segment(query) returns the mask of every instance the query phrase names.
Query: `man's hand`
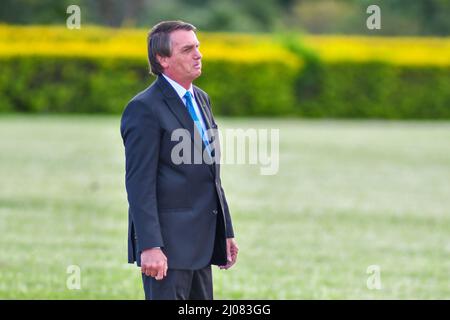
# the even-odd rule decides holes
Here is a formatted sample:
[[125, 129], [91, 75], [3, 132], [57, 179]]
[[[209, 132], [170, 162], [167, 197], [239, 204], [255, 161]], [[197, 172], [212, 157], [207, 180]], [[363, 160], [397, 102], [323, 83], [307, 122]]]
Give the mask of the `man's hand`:
[[228, 260], [227, 264], [223, 266], [219, 266], [220, 269], [228, 269], [232, 267], [236, 262], [239, 249], [236, 242], [234, 238], [228, 238], [226, 239], [227, 249], [227, 260]]
[[168, 265], [166, 257], [160, 248], [154, 248], [145, 250], [141, 254], [141, 272], [146, 274], [148, 276], [155, 277], [156, 280], [162, 280], [167, 274]]

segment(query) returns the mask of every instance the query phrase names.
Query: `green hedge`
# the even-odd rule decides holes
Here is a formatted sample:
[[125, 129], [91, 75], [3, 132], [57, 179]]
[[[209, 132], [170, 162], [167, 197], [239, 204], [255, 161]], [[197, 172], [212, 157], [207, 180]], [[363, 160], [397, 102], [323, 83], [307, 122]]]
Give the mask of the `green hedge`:
[[99, 60], [80, 58], [68, 58], [28, 57], [16, 57], [0, 60], [0, 111], [40, 112], [65, 112], [88, 113], [120, 113], [128, 100], [136, 93], [144, 88], [150, 81], [144, 65], [140, 62], [129, 60]]
[[[16, 57], [0, 60], [0, 111], [43, 112], [108, 113], [121, 113], [125, 105], [135, 94], [144, 89], [155, 79], [148, 74], [148, 66], [141, 61], [125, 60], [97, 60], [89, 58], [69, 58]], [[208, 92], [212, 98], [215, 113], [232, 116], [259, 115], [279, 115], [288, 112], [293, 113], [295, 104], [294, 85], [297, 74], [294, 70], [288, 70], [281, 76], [278, 72], [284, 68], [282, 63], [230, 63], [223, 61], [212, 61], [207, 63], [202, 75], [195, 83]]]
[[[299, 53], [306, 62], [305, 67], [299, 70], [291, 68], [280, 62], [258, 63], [243, 63], [224, 61], [205, 61], [203, 74], [195, 83], [211, 95], [215, 115], [240, 116], [278, 116], [380, 118], [398, 119], [405, 118], [425, 119], [450, 118], [450, 67], [408, 67], [379, 63], [332, 63], [326, 64], [315, 58]], [[125, 59], [111, 59], [44, 57], [25, 56], [21, 57], [0, 58], [0, 112], [32, 112], [121, 113], [128, 100], [151, 83], [154, 79], [148, 75], [145, 61]]]
[[297, 84], [298, 92], [304, 93], [298, 95], [297, 109], [300, 115], [307, 117], [355, 118], [416, 119], [434, 119], [443, 118], [450, 119], [450, 68], [428, 67], [410, 67], [390, 65], [383, 63], [335, 63], [317, 67], [313, 82], [307, 86], [303, 83]]

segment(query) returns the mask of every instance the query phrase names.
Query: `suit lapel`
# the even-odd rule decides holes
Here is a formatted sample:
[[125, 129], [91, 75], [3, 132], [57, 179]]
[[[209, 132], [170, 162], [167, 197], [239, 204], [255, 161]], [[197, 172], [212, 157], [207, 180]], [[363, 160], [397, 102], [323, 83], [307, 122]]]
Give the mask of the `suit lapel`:
[[196, 98], [197, 104], [200, 108], [205, 120], [208, 127], [207, 129], [209, 129], [213, 128], [211, 116], [207, 109], [206, 103], [203, 98], [201, 94], [198, 89], [194, 86], [194, 93]]
[[[198, 89], [194, 86], [194, 93], [197, 98], [197, 104], [199, 105], [202, 112], [207, 123], [208, 129], [213, 129], [211, 133], [215, 135], [216, 133], [215, 131], [217, 128], [213, 123], [212, 115], [210, 111], [210, 107], [205, 101], [202, 95]], [[218, 171], [219, 161], [215, 161], [211, 168], [214, 174]], [[220, 146], [221, 145], [217, 144], [215, 150], [217, 156], [220, 157]], [[213, 140], [218, 139], [218, 136], [215, 136]]]
[[168, 82], [160, 75], [157, 80], [157, 83], [163, 93], [165, 101], [170, 110], [175, 116], [182, 127], [188, 130], [192, 141], [199, 151], [203, 154], [202, 139], [194, 139], [194, 134], [198, 134], [198, 130], [196, 130], [194, 122], [191, 117], [185, 105], [176, 92]]

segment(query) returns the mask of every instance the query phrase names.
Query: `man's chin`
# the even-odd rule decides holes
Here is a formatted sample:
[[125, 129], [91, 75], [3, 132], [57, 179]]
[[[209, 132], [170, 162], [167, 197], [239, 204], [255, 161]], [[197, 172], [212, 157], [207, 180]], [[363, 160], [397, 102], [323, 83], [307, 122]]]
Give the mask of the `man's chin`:
[[203, 70], [199, 69], [194, 73], [194, 79], [198, 78], [200, 75], [201, 75], [202, 71]]

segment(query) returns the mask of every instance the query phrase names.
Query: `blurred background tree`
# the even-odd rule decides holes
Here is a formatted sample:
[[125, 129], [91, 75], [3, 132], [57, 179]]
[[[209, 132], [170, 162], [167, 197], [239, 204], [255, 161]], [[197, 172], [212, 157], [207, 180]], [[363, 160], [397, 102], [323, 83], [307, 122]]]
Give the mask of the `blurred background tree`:
[[365, 27], [366, 9], [370, 4], [380, 5], [382, 12], [382, 29], [376, 32], [377, 35], [433, 35], [444, 36], [450, 34], [450, 0], [274, 0], [127, 0], [63, 0], [59, 1], [47, 0], [3, 0], [0, 6], [0, 22], [15, 24], [62, 24], [67, 16], [65, 10], [69, 4], [79, 4], [82, 8], [82, 22], [115, 27], [148, 27], [161, 20], [170, 19], [183, 19], [191, 22], [202, 30], [211, 31], [265, 32], [293, 30], [316, 34], [365, 34], [374, 33]]

